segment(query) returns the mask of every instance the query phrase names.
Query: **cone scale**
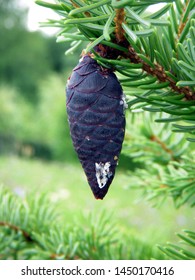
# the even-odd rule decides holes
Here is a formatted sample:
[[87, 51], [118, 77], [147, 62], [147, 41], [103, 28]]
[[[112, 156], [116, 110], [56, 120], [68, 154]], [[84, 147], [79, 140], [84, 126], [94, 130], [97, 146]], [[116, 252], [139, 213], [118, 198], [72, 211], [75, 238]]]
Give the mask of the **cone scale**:
[[88, 55], [84, 55], [78, 65], [74, 68], [66, 86], [66, 102], [68, 118], [70, 128], [70, 132], [74, 147], [87, 177], [88, 182], [96, 199], [103, 199], [106, 194], [115, 174], [115, 170], [117, 165], [123, 142], [125, 130], [125, 116], [124, 114], [125, 102], [122, 88], [115, 74], [109, 69], [104, 68], [98, 65], [96, 61]]

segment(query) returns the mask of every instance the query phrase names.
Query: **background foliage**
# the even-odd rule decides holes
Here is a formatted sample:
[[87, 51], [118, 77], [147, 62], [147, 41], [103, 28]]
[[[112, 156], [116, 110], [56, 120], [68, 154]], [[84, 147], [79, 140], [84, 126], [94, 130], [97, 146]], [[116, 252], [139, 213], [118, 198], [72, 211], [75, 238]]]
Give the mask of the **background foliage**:
[[[79, 1], [60, 0], [49, 3], [37, 1], [40, 5], [55, 10], [59, 15], [59, 20], [51, 20], [42, 25], [61, 27], [56, 40], [62, 44], [55, 44], [55, 38], [46, 36], [39, 32], [29, 32], [26, 27], [27, 10], [19, 8], [16, 0], [0, 1], [0, 33], [1, 37], [0, 48], [3, 55], [0, 61], [0, 176], [2, 185], [0, 192], [0, 259], [165, 259], [195, 259], [194, 241], [195, 170], [194, 135], [195, 131], [194, 114], [195, 110], [194, 91], [195, 72], [194, 1], [163, 1], [164, 5], [152, 10], [156, 1]], [[126, 134], [117, 174], [107, 197], [103, 202], [94, 201], [76, 157], [70, 140], [65, 108], [64, 88], [66, 80], [77, 63], [83, 48], [94, 53], [94, 58], [105, 67], [113, 67], [123, 87], [129, 107], [126, 113], [127, 125]], [[107, 54], [93, 51], [93, 47], [98, 44], [103, 44], [107, 49]], [[115, 56], [108, 57], [110, 47]]]

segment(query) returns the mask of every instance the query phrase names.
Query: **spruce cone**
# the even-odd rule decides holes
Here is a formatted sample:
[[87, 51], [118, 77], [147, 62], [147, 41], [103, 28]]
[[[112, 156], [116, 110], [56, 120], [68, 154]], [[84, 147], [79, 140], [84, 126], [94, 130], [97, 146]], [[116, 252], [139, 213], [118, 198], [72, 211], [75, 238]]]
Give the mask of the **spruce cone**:
[[125, 118], [124, 114], [125, 102], [121, 86], [115, 74], [110, 70], [99, 66], [95, 60], [88, 55], [85, 55], [74, 69], [68, 81], [66, 89], [67, 99], [67, 111], [71, 135], [74, 147], [77, 153], [88, 180], [90, 186], [96, 199], [103, 199], [106, 194], [115, 174], [115, 170], [122, 146], [125, 130]]

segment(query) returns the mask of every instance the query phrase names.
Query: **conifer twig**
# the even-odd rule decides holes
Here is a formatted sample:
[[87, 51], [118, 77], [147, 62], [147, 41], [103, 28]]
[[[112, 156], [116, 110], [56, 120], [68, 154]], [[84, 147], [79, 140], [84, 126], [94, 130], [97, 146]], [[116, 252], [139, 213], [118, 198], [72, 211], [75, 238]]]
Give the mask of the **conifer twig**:
[[10, 224], [11, 223], [5, 222], [0, 221], [0, 226], [7, 227], [8, 227], [13, 230], [17, 232], [18, 232], [20, 231], [26, 240], [26, 241], [30, 242], [33, 241], [31, 237], [28, 232], [25, 231], [18, 227], [18, 226]]
[[125, 13], [124, 8], [119, 8], [121, 9], [116, 9], [116, 15], [114, 20], [115, 24], [115, 34], [117, 42], [118, 43], [119, 43], [125, 40], [124, 32], [125, 34], [125, 32], [122, 26], [123, 21], [124, 23], [125, 17]]
[[186, 100], [195, 100], [195, 93], [193, 93], [189, 87], [179, 87], [177, 86], [175, 81], [166, 74], [162, 66], [158, 64], [154, 64], [155, 67], [153, 68], [140, 58], [135, 51], [132, 46], [129, 46], [129, 53], [125, 56], [131, 60], [131, 62], [138, 64], [140, 63], [143, 65], [142, 68], [145, 71], [149, 74], [158, 78], [159, 82], [169, 82], [169, 88], [170, 86], [172, 90], [185, 95]]
[[153, 135], [150, 137], [150, 140], [159, 144], [164, 151], [171, 155], [171, 159], [174, 160], [175, 160], [174, 156], [173, 155], [173, 151], [172, 153], [171, 149], [168, 148], [165, 143], [160, 140], [157, 136]]

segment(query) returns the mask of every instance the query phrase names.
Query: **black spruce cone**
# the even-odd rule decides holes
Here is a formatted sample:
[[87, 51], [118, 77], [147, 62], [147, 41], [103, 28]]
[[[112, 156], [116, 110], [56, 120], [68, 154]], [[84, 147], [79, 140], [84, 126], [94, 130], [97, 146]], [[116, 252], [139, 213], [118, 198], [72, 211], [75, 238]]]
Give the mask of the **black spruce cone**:
[[85, 172], [90, 186], [94, 194], [97, 199], [103, 199], [106, 194], [111, 183], [114, 177], [116, 167], [121, 149], [125, 131], [125, 118], [124, 114], [125, 102], [121, 86], [116, 76], [111, 70], [103, 68], [97, 64], [97, 62], [89, 56], [85, 55], [74, 69], [68, 81], [66, 89], [67, 99], [67, 110], [70, 129], [73, 144]]

